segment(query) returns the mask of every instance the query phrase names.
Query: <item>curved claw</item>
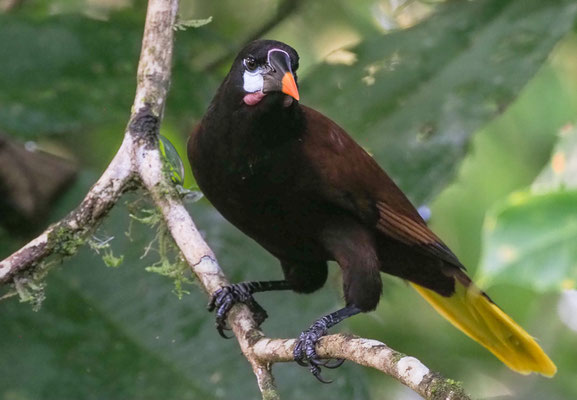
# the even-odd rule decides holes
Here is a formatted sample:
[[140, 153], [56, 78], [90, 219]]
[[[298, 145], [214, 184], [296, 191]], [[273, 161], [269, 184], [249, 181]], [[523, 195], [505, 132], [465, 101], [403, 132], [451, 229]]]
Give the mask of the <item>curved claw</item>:
[[309, 363], [303, 350], [303, 346], [305, 342], [304, 336], [305, 332], [303, 332], [299, 337], [299, 338], [294, 348], [293, 353], [293, 357], [294, 359], [300, 366], [307, 367], [309, 366]]
[[224, 332], [224, 330], [231, 330], [230, 328], [226, 326], [226, 324], [225, 319], [221, 319], [217, 317], [215, 324], [217, 331], [221, 337], [225, 338], [223, 339], [229, 339], [233, 337], [231, 336], [227, 336]]
[[316, 379], [325, 384], [332, 383], [332, 380], [325, 380], [321, 374], [321, 367], [326, 367], [330, 369], [339, 367], [345, 360], [336, 360], [336, 363], [331, 364], [331, 360], [320, 360], [317, 355], [315, 347], [318, 341], [326, 332], [326, 328], [313, 325], [310, 329], [301, 333], [293, 351], [294, 360], [301, 366], [308, 367], [310, 371]]
[[223, 287], [219, 289], [213, 294], [209, 303], [207, 306], [207, 311], [211, 312], [219, 306], [223, 301], [223, 297], [230, 293], [230, 289], [227, 287]]
[[316, 345], [320, 338], [327, 334], [328, 329], [345, 319], [361, 312], [361, 309], [353, 305], [349, 305], [343, 308], [325, 316], [317, 320], [306, 330], [302, 332], [297, 341], [294, 348], [293, 353], [294, 360], [300, 365], [308, 365], [311, 373], [322, 383], [332, 383], [326, 380], [320, 375], [321, 367], [325, 367], [331, 369], [338, 368], [343, 364], [345, 360], [341, 359], [322, 361], [318, 358], [316, 351]]
[[211, 312], [216, 310], [216, 329], [220, 336], [227, 339], [232, 338], [224, 333], [224, 330], [231, 330], [227, 325], [227, 317], [229, 312], [236, 303], [243, 303], [247, 304], [253, 313], [256, 321], [260, 325], [267, 317], [267, 312], [252, 298], [251, 294], [242, 283], [234, 285], [222, 287], [213, 294], [207, 308]]
[[225, 339], [230, 339], [233, 337], [231, 336], [227, 336], [224, 332], [224, 330], [229, 330], [228, 328], [224, 328], [220, 326], [217, 325], [217, 328], [216, 328], [220, 336]]
[[[323, 366], [330, 369], [334, 369], [338, 368], [343, 365], [343, 364], [345, 361], [345, 359], [333, 359], [335, 360], [329, 359]], [[335, 363], [334, 364], [330, 364], [331, 361], [335, 361]]]
[[309, 366], [309, 362], [308, 364], [307, 362], [302, 360], [303, 359], [299, 359], [295, 358], [295, 362], [299, 365], [303, 367], [307, 367]]
[[215, 308], [216, 307], [215, 302], [215, 297], [214, 294], [211, 298], [211, 299], [207, 306], [207, 310], [210, 312], [212, 312]]
[[[325, 360], [315, 359], [310, 359], [309, 362], [318, 366], [319, 367], [325, 367], [331, 369], [335, 369], [339, 367], [344, 363], [345, 359], [329, 359]], [[334, 361], [333, 365], [330, 363]]]
[[310, 371], [316, 379], [322, 383], [327, 384], [329, 384], [333, 382], [332, 380], [326, 380], [322, 377], [321, 373], [321, 369], [318, 365], [314, 364], [311, 363], [310, 367]]

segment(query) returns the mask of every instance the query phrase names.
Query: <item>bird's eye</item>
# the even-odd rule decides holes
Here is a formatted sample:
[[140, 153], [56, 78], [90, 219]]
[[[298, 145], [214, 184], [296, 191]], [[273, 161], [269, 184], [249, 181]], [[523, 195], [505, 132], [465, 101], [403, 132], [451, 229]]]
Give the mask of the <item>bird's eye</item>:
[[257, 68], [257, 64], [255, 59], [252, 57], [248, 57], [244, 59], [244, 65], [248, 71], [253, 71]]

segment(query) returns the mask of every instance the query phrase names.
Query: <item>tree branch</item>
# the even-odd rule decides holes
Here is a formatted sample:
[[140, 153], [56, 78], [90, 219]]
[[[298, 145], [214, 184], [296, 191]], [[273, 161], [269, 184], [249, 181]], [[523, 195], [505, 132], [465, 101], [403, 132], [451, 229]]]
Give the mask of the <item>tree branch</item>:
[[[159, 128], [169, 87], [173, 46], [173, 28], [178, 7], [178, 0], [150, 0], [147, 15], [137, 79], [137, 89], [131, 117], [120, 149], [108, 167], [77, 208], [61, 221], [49, 227], [45, 232], [0, 263], [0, 283], [16, 282], [24, 278], [52, 254], [62, 257], [73, 255], [90, 234], [96, 229], [112, 207], [126, 190], [142, 187], [146, 189], [159, 209], [170, 232], [185, 259], [209, 295], [229, 283], [219, 266], [211, 249], [202, 238], [164, 169], [158, 146]], [[317, 352], [321, 358], [342, 358], [383, 371], [428, 399], [469, 399], [458, 385], [432, 372], [415, 358], [405, 356], [376, 341], [343, 335], [332, 335], [321, 339]], [[229, 316], [229, 323], [245, 356], [253, 369], [263, 400], [279, 400], [271, 369], [272, 363], [291, 361], [295, 339], [267, 339], [255, 323], [252, 315], [245, 305], [235, 305]]]
[[[412, 389], [426, 399], [438, 399], [453, 400], [469, 398], [460, 384], [444, 378], [439, 374], [430, 370], [416, 358], [399, 353], [386, 345], [378, 341], [345, 334], [338, 334], [322, 337], [317, 346], [317, 354], [322, 358], [337, 358], [349, 360], [361, 365], [374, 368], [392, 377]], [[273, 339], [263, 338], [253, 345], [256, 358], [272, 363], [277, 362], [288, 362], [293, 361], [292, 350], [295, 344], [295, 339]]]
[[78, 247], [83, 244], [86, 237], [95, 230], [129, 185], [134, 176], [129, 149], [134, 145], [130, 139], [126, 137], [116, 155], [105, 171], [88, 193], [79, 206], [60, 221], [52, 225], [39, 236], [17, 251], [0, 263], [0, 284], [10, 282], [24, 276], [23, 273], [38, 266], [40, 262], [52, 254], [56, 254], [63, 257], [75, 254]]

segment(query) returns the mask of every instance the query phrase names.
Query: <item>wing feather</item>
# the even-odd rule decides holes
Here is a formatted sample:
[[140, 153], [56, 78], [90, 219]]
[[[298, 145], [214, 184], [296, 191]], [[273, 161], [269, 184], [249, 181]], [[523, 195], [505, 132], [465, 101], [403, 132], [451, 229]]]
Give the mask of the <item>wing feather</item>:
[[319, 190], [327, 200], [347, 210], [380, 233], [411, 246], [415, 246], [421, 251], [459, 267], [464, 268], [456, 257], [437, 235], [430, 230], [415, 208], [390, 177], [385, 173], [368, 153], [361, 147], [341, 128], [335, 123], [315, 110], [302, 106], [307, 122], [307, 133], [305, 151], [316, 152], [308, 158], [317, 164], [313, 166], [319, 177], [316, 182], [315, 190]]

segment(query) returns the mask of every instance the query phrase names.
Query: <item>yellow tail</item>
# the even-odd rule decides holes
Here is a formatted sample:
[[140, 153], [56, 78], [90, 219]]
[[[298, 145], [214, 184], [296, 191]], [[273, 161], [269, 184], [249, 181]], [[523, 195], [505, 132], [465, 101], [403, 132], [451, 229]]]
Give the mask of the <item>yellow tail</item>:
[[484, 295], [472, 282], [467, 288], [456, 279], [455, 292], [451, 297], [445, 297], [433, 291], [413, 283], [411, 284], [440, 314], [470, 337], [488, 349], [499, 359], [511, 369], [522, 374], [536, 372], [548, 377], [552, 377], [557, 369], [555, 365], [530, 335]]

